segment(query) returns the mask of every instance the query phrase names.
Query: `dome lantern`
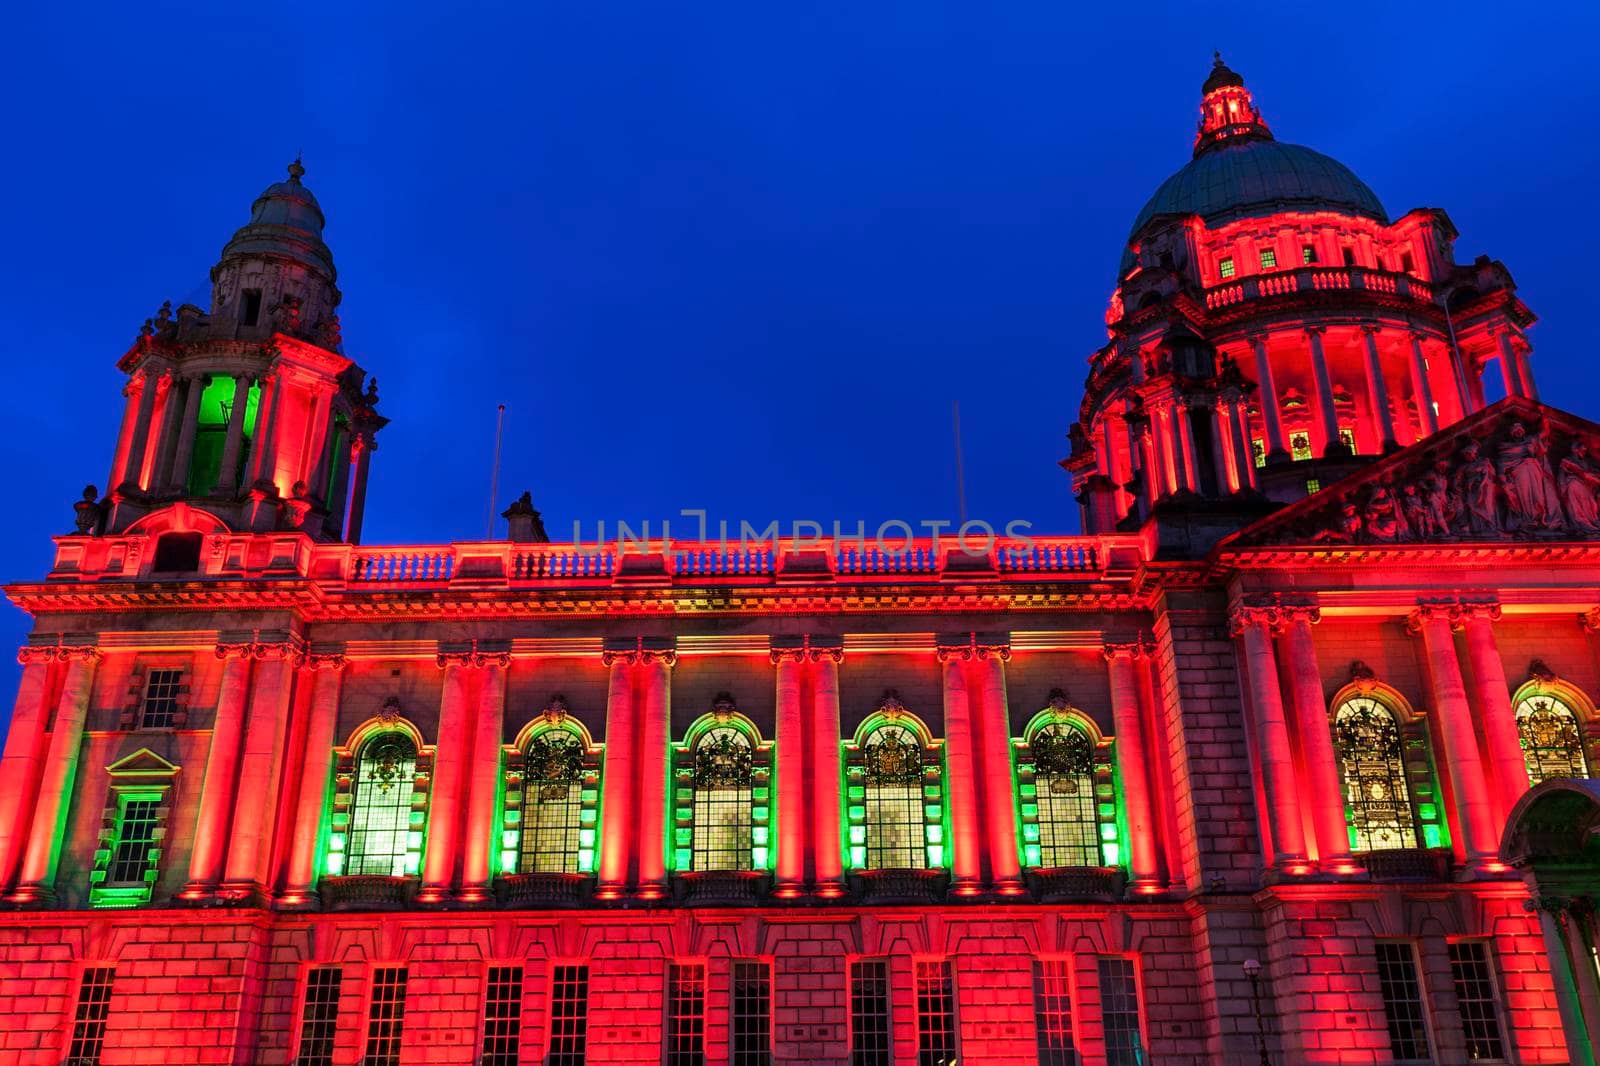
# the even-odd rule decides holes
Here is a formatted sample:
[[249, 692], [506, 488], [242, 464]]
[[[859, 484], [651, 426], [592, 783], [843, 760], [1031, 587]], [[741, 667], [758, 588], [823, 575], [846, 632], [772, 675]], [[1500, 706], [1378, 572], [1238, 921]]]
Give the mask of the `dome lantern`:
[[1228, 141], [1240, 138], [1273, 139], [1241, 76], [1224, 64], [1220, 52], [1215, 52], [1213, 69], [1202, 86], [1203, 95], [1194, 151], [1196, 157], [1211, 148]]

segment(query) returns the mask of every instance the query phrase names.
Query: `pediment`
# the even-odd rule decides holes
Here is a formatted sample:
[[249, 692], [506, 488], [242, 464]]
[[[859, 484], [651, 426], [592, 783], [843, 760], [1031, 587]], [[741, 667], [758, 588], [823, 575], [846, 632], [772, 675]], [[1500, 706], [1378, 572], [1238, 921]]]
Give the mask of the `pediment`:
[[161, 777], [171, 778], [179, 772], [180, 768], [148, 748], [142, 748], [108, 765], [107, 772], [112, 778], [142, 777], [146, 778]]
[[1600, 542], [1600, 425], [1527, 399], [1509, 397], [1444, 430], [1376, 462], [1238, 532], [1221, 545], [1222, 550], [1274, 546], [1445, 544], [1544, 542]]

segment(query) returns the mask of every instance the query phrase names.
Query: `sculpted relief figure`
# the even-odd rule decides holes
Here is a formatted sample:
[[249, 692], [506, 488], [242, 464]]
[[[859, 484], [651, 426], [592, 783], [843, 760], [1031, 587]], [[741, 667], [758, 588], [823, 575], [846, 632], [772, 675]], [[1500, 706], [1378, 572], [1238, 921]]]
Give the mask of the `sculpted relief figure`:
[[1407, 531], [1400, 507], [1388, 485], [1379, 484], [1374, 490], [1368, 502], [1365, 520], [1366, 528], [1373, 539], [1382, 542], [1392, 542], [1406, 538]]
[[1448, 523], [1436, 523], [1434, 513], [1423, 490], [1416, 484], [1406, 484], [1401, 499], [1403, 516], [1412, 538], [1422, 540], [1438, 539], [1448, 534]]
[[1521, 422], [1513, 422], [1508, 436], [1499, 446], [1499, 469], [1512, 528], [1533, 530], [1558, 529], [1564, 524], [1560, 499], [1550, 467], [1547, 444], [1543, 432], [1529, 433]]
[[1420, 492], [1428, 515], [1428, 525], [1435, 536], [1443, 537], [1448, 534], [1460, 510], [1460, 499], [1455, 493], [1450, 477], [1450, 465], [1448, 460], [1440, 459], [1435, 462], [1434, 466], [1419, 479]]
[[1499, 531], [1498, 502], [1499, 489], [1494, 463], [1481, 453], [1477, 441], [1467, 440], [1460, 454], [1461, 464], [1456, 473], [1455, 483], [1461, 504], [1458, 526], [1463, 532], [1483, 534]]
[[1581, 439], [1574, 438], [1569, 455], [1559, 463], [1557, 478], [1558, 489], [1569, 520], [1578, 531], [1589, 533], [1600, 532], [1600, 469], [1590, 457], [1587, 443]]

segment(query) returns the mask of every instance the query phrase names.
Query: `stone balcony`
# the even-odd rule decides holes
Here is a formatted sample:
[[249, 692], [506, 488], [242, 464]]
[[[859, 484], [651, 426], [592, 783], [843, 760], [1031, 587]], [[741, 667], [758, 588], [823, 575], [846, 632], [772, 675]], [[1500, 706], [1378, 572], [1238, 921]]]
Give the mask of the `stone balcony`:
[[1346, 291], [1367, 293], [1427, 304], [1434, 304], [1434, 286], [1409, 274], [1388, 272], [1357, 267], [1307, 265], [1303, 267], [1237, 278], [1205, 290], [1204, 300], [1207, 310], [1218, 311], [1258, 299], [1302, 294]]

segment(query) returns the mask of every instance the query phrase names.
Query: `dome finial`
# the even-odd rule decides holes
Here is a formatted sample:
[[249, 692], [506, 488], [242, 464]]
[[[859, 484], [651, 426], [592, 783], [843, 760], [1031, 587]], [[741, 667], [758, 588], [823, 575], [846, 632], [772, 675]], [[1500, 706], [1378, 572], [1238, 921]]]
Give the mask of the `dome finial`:
[[302, 155], [298, 151], [295, 158], [289, 165], [287, 170], [291, 184], [300, 184], [300, 180], [306, 172], [302, 162]]

